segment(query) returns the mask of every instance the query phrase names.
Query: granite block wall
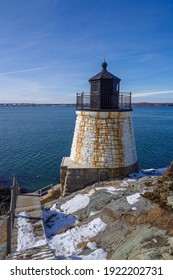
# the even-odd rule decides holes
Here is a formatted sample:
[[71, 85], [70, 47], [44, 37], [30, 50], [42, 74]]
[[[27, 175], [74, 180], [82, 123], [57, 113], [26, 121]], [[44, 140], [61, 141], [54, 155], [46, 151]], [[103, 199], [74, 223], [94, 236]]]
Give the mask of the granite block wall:
[[132, 123], [131, 119], [132, 111], [101, 112], [83, 111], [77, 111], [76, 123], [72, 145], [70, 158], [76, 163], [90, 167], [99, 168], [116, 168], [129, 166], [134, 164], [137, 162], [137, 158], [135, 142]]

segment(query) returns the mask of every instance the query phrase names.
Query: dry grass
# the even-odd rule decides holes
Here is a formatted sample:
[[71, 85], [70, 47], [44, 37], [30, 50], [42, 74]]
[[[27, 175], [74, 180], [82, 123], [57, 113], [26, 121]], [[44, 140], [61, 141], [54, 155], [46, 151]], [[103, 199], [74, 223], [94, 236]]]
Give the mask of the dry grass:
[[53, 187], [54, 188], [47, 191], [49, 192], [41, 197], [40, 198], [41, 203], [42, 205], [46, 203], [53, 201], [51, 200], [59, 199], [62, 195], [63, 191], [60, 185], [57, 185]]
[[84, 241], [82, 242], [77, 244], [77, 248], [81, 249], [82, 250], [86, 249], [87, 247], [87, 245], [88, 241]]
[[143, 196], [159, 204], [164, 207], [167, 205], [167, 197], [170, 195], [172, 195], [173, 187], [173, 163], [172, 163], [165, 173], [157, 179], [157, 187], [152, 191], [149, 190], [144, 193]]
[[137, 218], [133, 216], [128, 213], [125, 214], [124, 217], [127, 221], [133, 225], [149, 224], [153, 226], [157, 227], [161, 229], [166, 230], [169, 235], [173, 236], [173, 215], [172, 211], [168, 211], [168, 209], [164, 209], [158, 205], [155, 206], [157, 207], [152, 208], [147, 212]]
[[7, 230], [6, 221], [0, 220], [0, 244], [2, 244], [6, 242], [7, 234]]
[[167, 231], [172, 237], [173, 235], [173, 215], [172, 211], [168, 211], [168, 209], [164, 209], [157, 205], [157, 206], [151, 209], [146, 213], [137, 218], [136, 222], [134, 223], [139, 224], [148, 223], [152, 225]]
[[163, 183], [165, 181], [173, 181], [173, 162], [172, 162], [169, 167], [167, 171], [161, 176], [158, 178], [158, 182], [161, 183]]

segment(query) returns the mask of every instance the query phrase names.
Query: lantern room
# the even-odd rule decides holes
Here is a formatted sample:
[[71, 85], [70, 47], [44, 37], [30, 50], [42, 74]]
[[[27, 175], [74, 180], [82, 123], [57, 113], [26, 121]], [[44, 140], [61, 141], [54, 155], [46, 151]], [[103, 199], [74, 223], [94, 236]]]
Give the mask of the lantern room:
[[97, 74], [91, 78], [89, 79], [90, 87], [90, 92], [89, 94], [83, 93], [77, 93], [77, 109], [82, 110], [103, 111], [126, 110], [131, 110], [131, 93], [121, 93], [120, 90], [120, 83], [121, 79], [115, 76], [109, 72], [107, 70], [107, 63], [104, 61], [102, 64], [102, 71]]

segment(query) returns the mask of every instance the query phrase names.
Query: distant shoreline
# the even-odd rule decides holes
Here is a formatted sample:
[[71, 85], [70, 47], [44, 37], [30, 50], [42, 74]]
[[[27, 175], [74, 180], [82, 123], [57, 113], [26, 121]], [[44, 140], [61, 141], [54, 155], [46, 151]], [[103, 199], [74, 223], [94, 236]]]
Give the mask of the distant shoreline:
[[62, 107], [74, 107], [77, 105], [75, 104], [49, 104], [33, 103], [0, 103], [0, 107], [41, 107], [39, 106], [53, 107], [57, 106]]
[[[76, 104], [61, 104], [63, 103], [57, 104], [49, 104], [33, 103], [0, 103], [0, 107], [42, 107], [40, 106], [45, 107], [76, 107]], [[162, 106], [173, 106], [173, 103], [154, 103], [144, 102], [141, 102], [137, 103], [132, 103], [132, 106], [157, 106], [155, 107]]]

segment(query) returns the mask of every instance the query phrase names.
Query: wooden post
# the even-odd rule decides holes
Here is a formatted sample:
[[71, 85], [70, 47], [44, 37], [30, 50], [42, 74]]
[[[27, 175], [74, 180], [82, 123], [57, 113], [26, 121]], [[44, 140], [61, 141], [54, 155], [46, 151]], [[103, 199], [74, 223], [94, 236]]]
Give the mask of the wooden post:
[[14, 191], [14, 211], [16, 207], [17, 191], [18, 189], [18, 184], [19, 183], [15, 182]]
[[10, 210], [7, 214], [7, 254], [10, 254], [11, 252], [11, 247], [12, 231], [14, 222], [15, 212], [17, 196], [19, 188], [19, 184], [17, 183], [15, 174], [13, 174], [13, 183], [11, 189], [11, 197], [10, 206]]
[[16, 177], [14, 173], [13, 175], [13, 186], [15, 186], [16, 182]]
[[11, 252], [11, 246], [12, 230], [12, 217], [11, 212], [10, 210], [7, 214], [7, 254], [10, 254]]
[[131, 108], [131, 95], [132, 95], [130, 91], [130, 110]]
[[14, 186], [12, 186], [11, 191], [11, 201], [10, 205], [11, 219], [11, 223], [13, 220], [14, 206]]

